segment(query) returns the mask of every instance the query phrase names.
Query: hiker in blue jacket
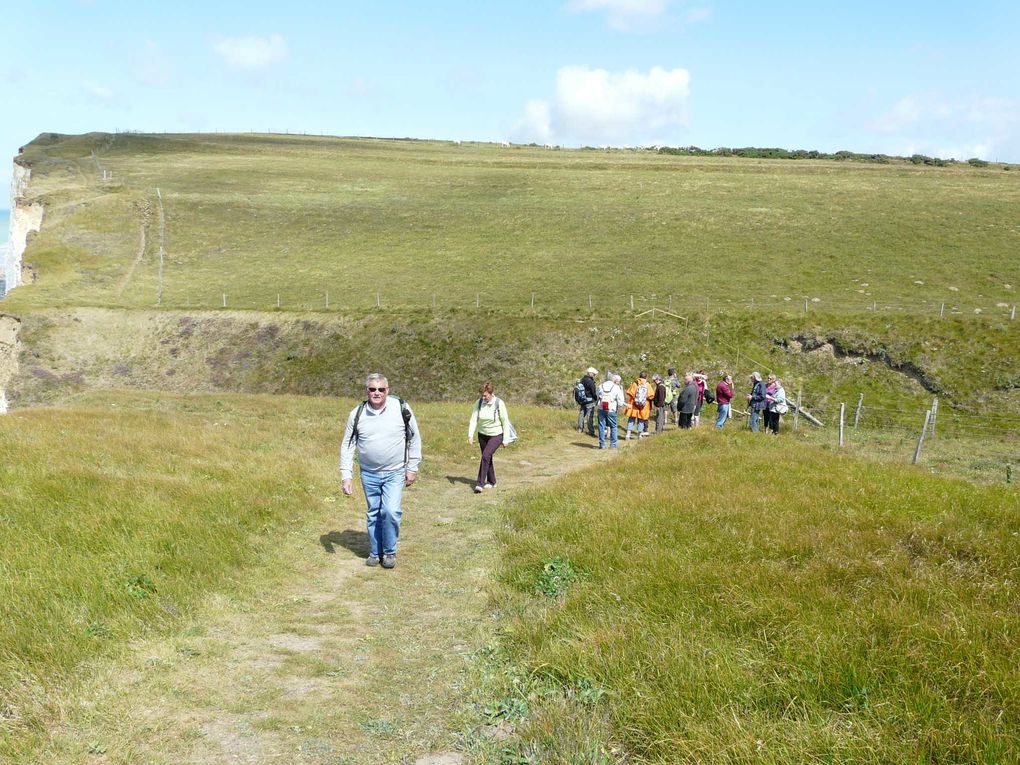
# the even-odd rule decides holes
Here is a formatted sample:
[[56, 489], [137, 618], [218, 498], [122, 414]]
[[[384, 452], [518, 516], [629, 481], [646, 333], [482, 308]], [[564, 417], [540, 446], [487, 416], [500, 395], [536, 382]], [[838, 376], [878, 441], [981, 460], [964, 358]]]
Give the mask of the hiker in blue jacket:
[[752, 389], [751, 393], [747, 395], [750, 411], [750, 430], [753, 432], [760, 432], [761, 413], [767, 408], [767, 388], [759, 372], [753, 371], [750, 377], [750, 381], [752, 384]]

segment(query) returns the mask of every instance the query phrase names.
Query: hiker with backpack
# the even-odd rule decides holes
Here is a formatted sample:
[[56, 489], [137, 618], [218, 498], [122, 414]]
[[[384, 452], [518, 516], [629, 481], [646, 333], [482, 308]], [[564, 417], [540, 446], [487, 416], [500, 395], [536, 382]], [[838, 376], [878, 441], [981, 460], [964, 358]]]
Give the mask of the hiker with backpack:
[[679, 393], [683, 386], [678, 376], [675, 368], [669, 367], [666, 380], [664, 381], [667, 388], [667, 403], [670, 413], [670, 419], [674, 424], [678, 424], [678, 419], [677, 415], [678, 411]]
[[651, 406], [651, 399], [654, 395], [654, 389], [647, 379], [647, 373], [642, 371], [634, 382], [628, 388], [626, 392], [627, 408], [626, 413], [628, 421], [625, 440], [630, 440], [632, 432], [636, 429], [639, 439], [648, 435], [647, 429]]
[[588, 431], [590, 436], [595, 437], [594, 426], [595, 412], [598, 395], [595, 377], [599, 371], [593, 367], [588, 367], [584, 376], [579, 379], [574, 388], [574, 398], [579, 407], [577, 429], [579, 433], [583, 433], [585, 420], [587, 419]]
[[664, 431], [667, 408], [667, 400], [668, 390], [661, 376], [656, 373], [652, 378], [655, 385], [655, 390], [653, 398], [653, 403], [656, 410], [656, 434], [660, 434]]
[[610, 442], [611, 448], [618, 449], [618, 412], [625, 402], [624, 394], [620, 384], [621, 376], [608, 372], [605, 381], [598, 386], [598, 410], [599, 448], [605, 450], [607, 438]]
[[379, 373], [372, 373], [366, 380], [367, 399], [350, 412], [340, 447], [340, 467], [342, 492], [349, 497], [353, 494], [353, 464], [356, 455], [360, 467], [361, 482], [367, 505], [366, 519], [370, 550], [366, 565], [393, 569], [395, 565], [402, 510], [401, 504], [403, 489], [416, 481], [422, 455], [420, 435], [415, 417], [409, 406], [399, 397], [390, 398], [387, 378]]
[[495, 488], [497, 482], [493, 461], [493, 457], [498, 447], [510, 442], [509, 434], [513, 431], [505, 404], [494, 395], [492, 382], [486, 381], [480, 389], [480, 397], [473, 408], [468, 428], [468, 443], [473, 445], [476, 428], [481, 455], [477, 479], [473, 489], [475, 493], [481, 493], [486, 489]]

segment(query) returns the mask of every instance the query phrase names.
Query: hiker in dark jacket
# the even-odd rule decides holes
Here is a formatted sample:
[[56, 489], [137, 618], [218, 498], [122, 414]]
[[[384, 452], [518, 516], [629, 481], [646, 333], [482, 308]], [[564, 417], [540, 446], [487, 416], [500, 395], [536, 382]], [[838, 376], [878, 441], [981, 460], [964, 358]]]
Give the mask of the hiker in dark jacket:
[[599, 397], [596, 383], [594, 378], [598, 374], [598, 370], [590, 366], [580, 380], [585, 390], [585, 403], [579, 404], [578, 433], [583, 433], [585, 420], [587, 420], [587, 428], [590, 436], [595, 437], [594, 425], [596, 404]]
[[662, 433], [665, 425], [667, 408], [666, 403], [666, 386], [663, 381], [662, 377], [658, 374], [654, 374], [652, 379], [656, 386], [653, 402], [656, 410], [656, 433]]
[[750, 375], [750, 381], [752, 384], [752, 389], [751, 393], [747, 395], [750, 411], [750, 430], [753, 432], [759, 432], [760, 428], [761, 416], [762, 411], [767, 408], [767, 388], [759, 372], [755, 371]]
[[693, 417], [696, 408], [699, 402], [700, 394], [700, 390], [698, 386], [695, 382], [692, 374], [688, 372], [684, 376], [684, 387], [680, 393], [679, 402], [679, 427], [682, 429], [691, 429]]

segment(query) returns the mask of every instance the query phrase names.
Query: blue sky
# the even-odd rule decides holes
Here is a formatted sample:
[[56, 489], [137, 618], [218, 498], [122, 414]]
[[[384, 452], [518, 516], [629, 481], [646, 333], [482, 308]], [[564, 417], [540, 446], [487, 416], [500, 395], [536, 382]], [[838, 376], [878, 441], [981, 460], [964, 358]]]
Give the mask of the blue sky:
[[[552, 2], [257, 2], [115, 2], [111, 0], [54, 0], [46, 2], [0, 2], [4, 33], [0, 39], [0, 153], [9, 156], [42, 131], [266, 131], [547, 143], [566, 146], [639, 145], [757, 146], [928, 155], [1020, 162], [1020, 2], [1001, 0], [812, 3], [708, 0], [560, 0]], [[0, 184], [9, 189], [10, 162], [1, 161]]]

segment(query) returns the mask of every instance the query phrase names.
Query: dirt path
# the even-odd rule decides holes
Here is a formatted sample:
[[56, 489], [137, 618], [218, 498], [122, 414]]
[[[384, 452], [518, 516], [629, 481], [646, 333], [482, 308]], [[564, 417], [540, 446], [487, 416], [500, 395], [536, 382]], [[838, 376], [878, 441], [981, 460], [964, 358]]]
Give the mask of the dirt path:
[[459, 475], [429, 476], [405, 496], [405, 517], [397, 569], [367, 568], [362, 497], [338, 498], [329, 528], [292, 530], [280, 551], [287, 568], [278, 582], [268, 582], [250, 602], [215, 600], [202, 609], [191, 627], [172, 638], [142, 642], [130, 654], [130, 658], [104, 668], [90, 690], [66, 708], [66, 725], [52, 734], [47, 763], [331, 763], [416, 763], [438, 765], [467, 762], [464, 713], [471, 676], [480, 664], [474, 659], [491, 635], [486, 592], [497, 551], [493, 538], [498, 502], [507, 495], [609, 457], [566, 434], [553, 444], [529, 450], [509, 450], [499, 453], [500, 488], [480, 495], [473, 495], [469, 478], [477, 463], [465, 463]]

